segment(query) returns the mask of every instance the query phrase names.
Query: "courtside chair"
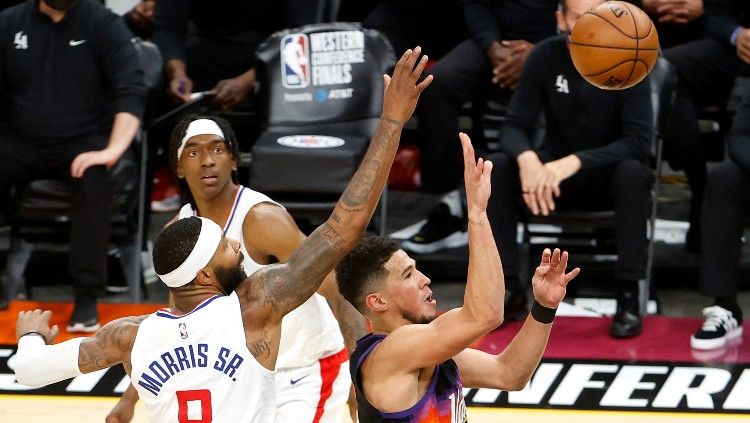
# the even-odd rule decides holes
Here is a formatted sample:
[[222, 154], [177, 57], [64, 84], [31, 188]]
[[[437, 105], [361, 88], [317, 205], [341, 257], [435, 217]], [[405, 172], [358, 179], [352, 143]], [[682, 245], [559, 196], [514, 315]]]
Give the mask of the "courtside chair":
[[[363, 28], [359, 24], [336, 22], [310, 25], [274, 33], [257, 48], [257, 68], [260, 87], [257, 95], [263, 129], [249, 154], [243, 154], [243, 165], [249, 166], [249, 186], [267, 194], [283, 205], [296, 217], [324, 216], [330, 213], [360, 163], [381, 115], [383, 100], [383, 75], [395, 61], [395, 55], [389, 41], [377, 31]], [[385, 234], [387, 189], [380, 202], [379, 233]]]

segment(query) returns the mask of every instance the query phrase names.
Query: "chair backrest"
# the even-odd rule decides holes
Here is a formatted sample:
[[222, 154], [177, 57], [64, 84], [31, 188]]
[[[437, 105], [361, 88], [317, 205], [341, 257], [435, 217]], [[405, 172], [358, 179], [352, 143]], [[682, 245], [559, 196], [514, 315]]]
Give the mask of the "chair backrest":
[[327, 23], [336, 21], [341, 4], [341, 0], [318, 0], [318, 8], [316, 14], [316, 23]]
[[649, 79], [651, 95], [651, 100], [653, 112], [653, 123], [656, 134], [655, 135], [659, 136], [664, 128], [672, 106], [675, 96], [677, 81], [677, 75], [673, 65], [671, 65], [664, 57], [659, 57], [650, 74]]
[[378, 117], [382, 111], [383, 91], [382, 76], [395, 61], [395, 55], [389, 41], [375, 30], [366, 29], [355, 23], [323, 23], [281, 31], [272, 35], [259, 46], [256, 53], [258, 63], [256, 67], [260, 83], [259, 100], [266, 126], [301, 126], [345, 122]]

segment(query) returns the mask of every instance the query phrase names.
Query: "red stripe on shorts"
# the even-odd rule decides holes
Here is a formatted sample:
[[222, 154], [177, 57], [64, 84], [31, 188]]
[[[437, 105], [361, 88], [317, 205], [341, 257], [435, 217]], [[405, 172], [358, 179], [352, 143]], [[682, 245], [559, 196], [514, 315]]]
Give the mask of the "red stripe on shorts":
[[319, 423], [324, 411], [324, 406], [326, 402], [332, 394], [333, 383], [338, 376], [341, 365], [348, 360], [348, 354], [345, 348], [337, 353], [319, 360], [322, 383], [321, 386], [320, 397], [314, 418], [312, 423]]

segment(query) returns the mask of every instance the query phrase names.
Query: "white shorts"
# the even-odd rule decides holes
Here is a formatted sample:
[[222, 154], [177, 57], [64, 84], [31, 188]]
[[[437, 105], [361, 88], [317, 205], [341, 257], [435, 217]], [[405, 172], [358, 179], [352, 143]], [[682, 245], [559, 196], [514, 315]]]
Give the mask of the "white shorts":
[[277, 402], [276, 423], [341, 423], [348, 410], [347, 402], [351, 385], [347, 350], [343, 349], [338, 353], [331, 355], [308, 367], [277, 370], [275, 376], [277, 393]]

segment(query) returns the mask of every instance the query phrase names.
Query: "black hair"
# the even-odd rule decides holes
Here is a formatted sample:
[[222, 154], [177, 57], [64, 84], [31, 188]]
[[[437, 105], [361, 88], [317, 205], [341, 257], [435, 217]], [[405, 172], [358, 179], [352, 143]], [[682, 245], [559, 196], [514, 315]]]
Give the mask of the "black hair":
[[[195, 210], [197, 206], [187, 183], [184, 178], [177, 178], [177, 164], [178, 160], [177, 153], [190, 123], [199, 119], [206, 119], [215, 121], [224, 134], [224, 144], [239, 166], [240, 160], [240, 152], [236, 136], [229, 122], [219, 117], [194, 114], [190, 114], [183, 118], [172, 130], [169, 147], [169, 159], [170, 165], [174, 174], [184, 202], [191, 204]], [[231, 175], [232, 180], [235, 184], [239, 184], [238, 170], [234, 170]]]
[[336, 268], [336, 277], [339, 290], [346, 300], [356, 307], [361, 313], [365, 314], [366, 308], [364, 301], [365, 295], [369, 293], [372, 282], [382, 278], [387, 274], [384, 265], [400, 248], [396, 242], [389, 238], [371, 235], [363, 238], [357, 246], [343, 258]]
[[203, 222], [197, 217], [192, 216], [188, 218], [180, 219], [166, 227], [158, 234], [153, 246], [153, 257], [154, 269], [157, 274], [164, 275], [178, 268], [188, 257], [193, 250], [198, 240]]

